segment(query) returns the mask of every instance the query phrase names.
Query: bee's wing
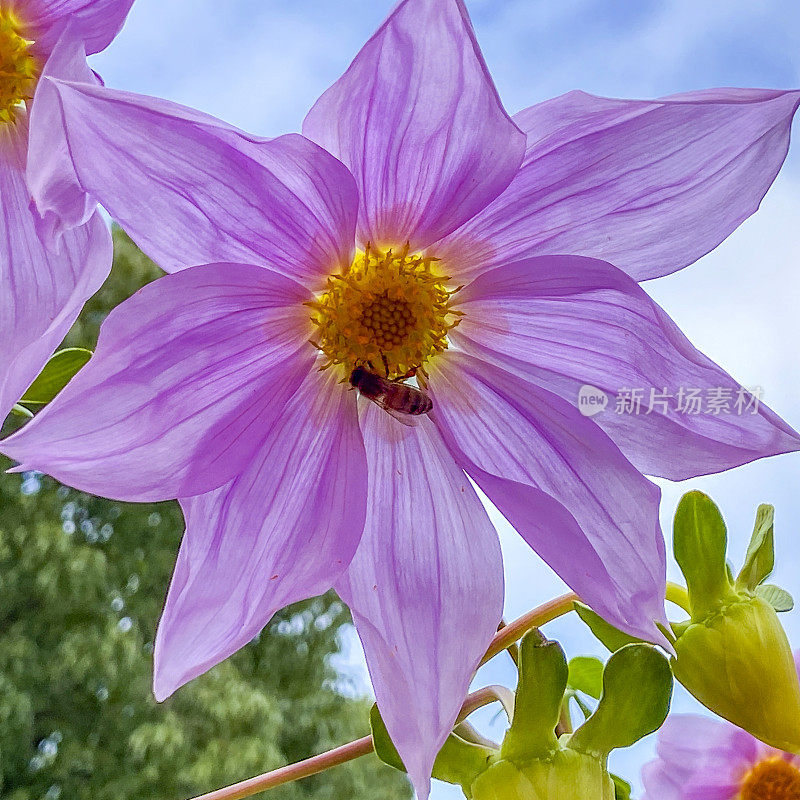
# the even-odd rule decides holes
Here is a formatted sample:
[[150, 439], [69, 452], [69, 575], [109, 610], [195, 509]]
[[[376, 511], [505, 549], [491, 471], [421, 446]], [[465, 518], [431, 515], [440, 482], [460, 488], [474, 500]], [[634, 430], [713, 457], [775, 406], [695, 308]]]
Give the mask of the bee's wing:
[[383, 407], [387, 413], [399, 422], [408, 427], [414, 427], [418, 425], [420, 420], [420, 416], [411, 415], [396, 411], [395, 409]]
[[419, 417], [414, 415], [406, 414], [398, 411], [387, 404], [385, 394], [381, 394], [374, 397], [367, 398], [370, 400], [399, 422], [408, 427], [414, 427], [419, 424]]

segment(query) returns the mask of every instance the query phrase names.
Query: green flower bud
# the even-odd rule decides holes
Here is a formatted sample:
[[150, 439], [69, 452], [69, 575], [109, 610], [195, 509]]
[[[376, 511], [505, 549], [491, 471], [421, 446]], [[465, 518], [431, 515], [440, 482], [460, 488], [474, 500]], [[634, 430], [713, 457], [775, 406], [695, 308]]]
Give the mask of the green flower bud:
[[568, 749], [554, 751], [547, 759], [535, 759], [522, 765], [503, 760], [492, 765], [474, 781], [471, 791], [473, 800], [589, 800], [615, 800], [614, 782], [601, 761], [596, 758]]
[[774, 607], [783, 608], [792, 607], [791, 597], [780, 588], [762, 585], [774, 566], [773, 535], [773, 510], [771, 506], [759, 506], [755, 526], [743, 567], [735, 583], [726, 564], [727, 532], [724, 521], [716, 505], [703, 493], [695, 491], [684, 496], [677, 509], [674, 526], [674, 551], [687, 583], [691, 620], [673, 625], [677, 638], [674, 646], [677, 657], [672, 662], [674, 675], [696, 698], [714, 712], [746, 730], [768, 744], [785, 751], [800, 752], [800, 686], [790, 646]]
[[706, 707], [774, 747], [791, 752], [800, 752], [800, 687], [789, 643], [774, 609], [760, 597], [742, 595], [736, 600], [696, 622], [691, 622], [678, 637], [675, 646], [678, 659], [673, 659], [673, 671], [677, 679]]
[[[652, 646], [640, 643], [624, 646], [610, 658], [605, 667], [595, 658], [578, 657], [569, 668], [562, 647], [534, 630], [524, 636], [518, 650], [519, 679], [509, 728], [499, 749], [462, 723], [451, 733], [435, 760], [432, 777], [461, 786], [467, 800], [614, 800], [629, 797], [629, 787], [622, 779], [612, 777], [607, 770], [607, 756], [616, 748], [627, 747], [658, 728], [667, 716], [672, 690], [672, 675], [667, 660]], [[597, 707], [574, 733], [556, 737], [556, 727], [568, 696], [565, 692], [571, 684], [571, 692], [581, 691], [598, 700]], [[385, 763], [404, 772], [405, 767], [390, 737], [376, 705], [369, 716], [376, 755]]]
[[[544, 640], [534, 631], [522, 640], [519, 651], [520, 680], [517, 689], [514, 718], [501, 747], [500, 756], [475, 778], [466, 794], [478, 800], [615, 800], [615, 783], [607, 769], [607, 756], [614, 749], [628, 746], [659, 727], [667, 715], [672, 687], [672, 675], [666, 659], [649, 645], [635, 644], [624, 646], [610, 658], [605, 667], [591, 659], [576, 659], [569, 669], [563, 651], [557, 643]], [[566, 734], [557, 739], [554, 732], [571, 674], [572, 686], [599, 698], [597, 708], [572, 735]]]

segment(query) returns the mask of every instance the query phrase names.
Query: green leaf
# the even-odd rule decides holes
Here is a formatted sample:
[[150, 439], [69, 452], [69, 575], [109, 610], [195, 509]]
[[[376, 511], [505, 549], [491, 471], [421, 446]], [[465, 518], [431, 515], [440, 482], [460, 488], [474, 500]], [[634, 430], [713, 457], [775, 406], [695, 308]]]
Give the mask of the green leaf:
[[630, 800], [632, 789], [631, 785], [625, 780], [613, 773], [609, 773], [613, 781], [615, 790], [615, 800]]
[[538, 631], [534, 630], [524, 636], [519, 647], [519, 679], [516, 694], [514, 718], [501, 747], [501, 756], [513, 762], [523, 762], [533, 758], [546, 757], [558, 747], [554, 729], [558, 722], [568, 678], [568, 665], [563, 651], [558, 643], [544, 639]]
[[609, 650], [613, 652], [628, 644], [639, 643], [643, 641], [620, 631], [602, 618], [586, 605], [576, 601], [574, 605], [575, 611], [583, 622], [587, 625], [598, 640]]
[[55, 397], [90, 359], [92, 355], [91, 351], [81, 348], [67, 348], [54, 354], [20, 400], [23, 404], [38, 406], [44, 405], [52, 401]]
[[569, 661], [568, 687], [575, 690], [580, 691], [596, 699], [600, 698], [602, 691], [602, 685], [603, 663], [598, 657], [577, 656]]
[[758, 508], [754, 528], [742, 568], [736, 580], [736, 585], [752, 591], [758, 586], [770, 575], [774, 568], [774, 506], [762, 503]]
[[391, 739], [380, 714], [377, 704], [373, 704], [370, 711], [370, 724], [375, 752], [378, 757], [386, 764], [402, 772], [406, 772], [405, 767]]
[[[478, 776], [488, 768], [497, 755], [497, 749], [467, 741], [454, 733], [451, 733], [436, 758], [431, 777], [453, 784], [460, 785], [468, 798], [470, 797], [470, 787]], [[403, 772], [407, 771], [389, 735], [376, 704], [370, 710], [370, 724], [376, 754], [384, 763]]]
[[673, 684], [672, 673], [667, 659], [651, 645], [631, 644], [624, 647], [613, 654], [606, 665], [603, 676], [603, 692], [595, 713], [572, 735], [569, 747], [583, 753], [605, 758], [613, 749], [628, 747], [646, 735], [658, 729], [666, 718], [669, 709]]
[[19, 416], [29, 419], [33, 418], [33, 413], [25, 407], [18, 404], [16, 404], [12, 407], [11, 412]]
[[792, 610], [794, 606], [794, 602], [790, 593], [783, 589], [777, 586], [769, 584], [762, 584], [755, 589], [755, 594], [760, 597], [772, 606], [775, 611], [780, 612], [787, 612]]
[[673, 542], [674, 554], [686, 580], [690, 603], [692, 619], [698, 621], [704, 618], [724, 601], [731, 599], [733, 592], [726, 565], [727, 531], [720, 511], [708, 496], [698, 491], [691, 491], [682, 498], [675, 513]]

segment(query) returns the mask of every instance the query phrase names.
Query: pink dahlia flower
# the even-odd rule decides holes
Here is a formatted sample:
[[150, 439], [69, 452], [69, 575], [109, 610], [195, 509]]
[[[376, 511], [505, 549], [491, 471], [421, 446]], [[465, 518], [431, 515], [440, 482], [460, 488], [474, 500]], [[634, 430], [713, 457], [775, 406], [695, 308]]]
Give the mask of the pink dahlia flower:
[[[774, 749], [756, 739], [750, 734], [726, 721], [697, 715], [675, 715], [670, 717], [658, 733], [657, 758], [645, 766], [642, 772], [645, 794], [642, 800], [800, 800], [800, 757]], [[800, 650], [795, 659], [800, 672]]]
[[[86, 55], [105, 49], [120, 29], [134, 0], [0, 0], [0, 418], [1, 422], [66, 334], [86, 300], [99, 288], [111, 267], [111, 242], [107, 227], [81, 189], [69, 188], [83, 204], [81, 224], [67, 230], [56, 241], [30, 200], [42, 181], [59, 181], [57, 152], [64, 140], [43, 92], [48, 77], [95, 83], [97, 79], [86, 65]], [[29, 159], [29, 147], [36, 150], [36, 156]]]
[[[684, 414], [657, 404], [650, 414], [582, 416], [575, 403], [583, 383], [611, 392], [626, 386], [740, 390], [739, 383], [697, 351], [635, 281], [679, 269], [715, 246], [754, 209], [782, 163], [799, 93], [727, 89], [651, 102], [610, 101], [576, 92], [509, 117], [499, 102], [461, 0], [405, 0], [305, 119], [304, 134], [261, 140], [197, 112], [158, 100], [54, 78], [47, 85], [62, 102], [64, 146], [57, 181], [40, 180], [36, 197], [42, 212], [70, 223], [79, 218], [69, 186], [89, 192], [170, 273], [114, 310], [103, 326], [95, 357], [48, 408], [1, 446], [10, 457], [86, 491], [135, 502], [180, 497], [187, 526], [155, 645], [155, 693], [161, 699], [246, 644], [281, 606], [334, 587], [352, 609], [384, 720], [421, 796], [427, 796], [433, 759], [454, 722], [470, 680], [502, 614], [503, 572], [497, 535], [470, 477], [539, 554], [601, 615], [629, 633], [659, 642], [656, 621], [664, 622], [665, 554], [658, 518], [659, 491], [641, 472], [681, 479], [800, 447], [798, 435], [763, 405], [754, 414]], [[347, 379], [358, 366], [397, 382], [415, 371], [434, 406], [406, 426], [351, 389]]]

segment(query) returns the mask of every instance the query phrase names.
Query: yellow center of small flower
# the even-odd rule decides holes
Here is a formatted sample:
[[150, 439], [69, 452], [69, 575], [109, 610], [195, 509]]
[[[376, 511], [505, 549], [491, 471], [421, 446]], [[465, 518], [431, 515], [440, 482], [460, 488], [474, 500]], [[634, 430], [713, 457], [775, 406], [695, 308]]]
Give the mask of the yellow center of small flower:
[[318, 330], [313, 343], [327, 359], [323, 367], [342, 365], [348, 373], [358, 366], [363, 366], [392, 380], [399, 380], [420, 373], [425, 376], [424, 366], [435, 354], [447, 349], [447, 333], [460, 321], [461, 313], [452, 309], [452, 299], [458, 288], [448, 288], [449, 278], [437, 272], [438, 262], [436, 258], [410, 253], [407, 245], [396, 252], [379, 250], [368, 245], [364, 252], [359, 251], [347, 271], [328, 277], [326, 290], [312, 304], [312, 321]]
[[800, 769], [796, 766], [780, 757], [765, 759], [757, 764], [747, 773], [742, 781], [738, 800], [800, 800]]
[[31, 48], [34, 42], [23, 37], [20, 32], [23, 27], [18, 16], [11, 10], [0, 5], [0, 123], [10, 123], [15, 121], [17, 111], [21, 105], [32, 98], [39, 71], [39, 67], [36, 58], [32, 55]]

